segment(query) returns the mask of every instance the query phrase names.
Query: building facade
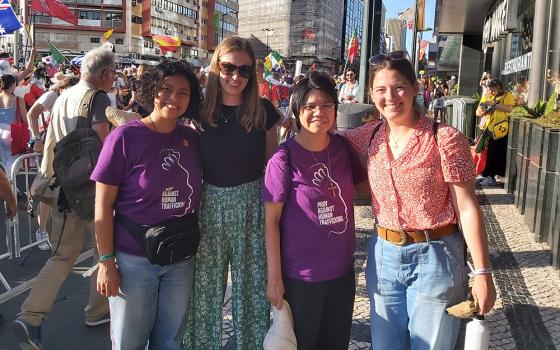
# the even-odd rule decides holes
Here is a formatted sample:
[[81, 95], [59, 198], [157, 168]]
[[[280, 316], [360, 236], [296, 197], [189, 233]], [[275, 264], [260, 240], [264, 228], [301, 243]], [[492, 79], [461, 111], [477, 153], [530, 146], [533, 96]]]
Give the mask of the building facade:
[[318, 66], [328, 69], [332, 69], [341, 62], [340, 56], [343, 28], [343, 17], [338, 14], [344, 13], [344, 2], [340, 0], [303, 0], [299, 1], [285, 0], [272, 0], [268, 1], [256, 0], [239, 0], [239, 36], [250, 38], [258, 58], [264, 58], [271, 49], [277, 51], [285, 58], [285, 62], [289, 65], [293, 64], [296, 60], [301, 60], [304, 66], [308, 67], [315, 63]]
[[385, 34], [389, 41], [390, 47], [386, 47], [388, 52], [398, 50], [406, 51], [406, 34], [407, 32], [406, 21], [396, 18], [390, 18], [386, 20], [385, 27]]
[[[159, 61], [161, 52], [151, 39], [153, 35], [177, 36], [181, 41], [181, 48], [172, 56], [192, 60], [197, 59], [207, 64], [213, 51], [222, 38], [237, 34], [237, 19], [238, 5], [235, 0], [67, 0], [63, 2], [76, 16], [78, 23], [74, 25], [41, 13], [34, 13], [30, 11], [31, 0], [22, 0], [14, 5], [14, 9], [23, 24], [34, 23], [32, 36], [36, 47], [41, 55], [48, 55], [50, 41], [69, 59], [82, 54], [104, 43], [103, 33], [113, 28], [113, 34], [109, 41], [112, 43], [121, 63], [146, 63]], [[0, 45], [4, 51], [14, 52], [14, 36], [7, 36], [0, 39]], [[32, 39], [21, 33], [19, 37], [21, 47], [31, 46]]]
[[358, 39], [361, 44], [362, 40], [364, 0], [345, 0], [345, 9], [343, 29], [344, 30], [342, 38], [341, 53], [342, 60], [345, 60], [346, 58], [348, 48], [351, 43], [353, 32], [356, 31]]

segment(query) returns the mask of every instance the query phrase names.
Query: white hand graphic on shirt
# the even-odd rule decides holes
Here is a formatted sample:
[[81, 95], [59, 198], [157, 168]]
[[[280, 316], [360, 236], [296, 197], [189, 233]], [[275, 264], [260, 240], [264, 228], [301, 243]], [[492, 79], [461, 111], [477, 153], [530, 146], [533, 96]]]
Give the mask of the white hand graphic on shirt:
[[168, 171], [181, 170], [185, 173], [187, 187], [183, 190], [186, 190], [188, 194], [184, 213], [177, 215], [173, 216], [179, 217], [184, 216], [191, 207], [191, 198], [194, 191], [192, 187], [189, 182], [190, 175], [189, 171], [184, 168], [180, 163], [180, 158], [181, 154], [173, 149], [165, 149], [160, 153], [164, 153], [164, 158], [161, 166], [164, 171]]
[[[331, 177], [328, 167], [322, 163], [317, 163], [310, 168], [314, 170], [312, 182], [315, 186], [319, 187], [323, 193], [328, 193], [328, 202], [335, 202], [328, 205], [334, 205], [334, 211], [331, 216], [335, 218], [342, 216], [342, 221], [328, 224], [331, 229], [330, 234], [335, 234], [339, 235], [345, 233], [348, 225], [348, 208], [343, 198], [339, 184]], [[341, 213], [340, 210], [343, 206], [345, 212]], [[319, 218], [320, 224], [321, 222], [321, 218]]]

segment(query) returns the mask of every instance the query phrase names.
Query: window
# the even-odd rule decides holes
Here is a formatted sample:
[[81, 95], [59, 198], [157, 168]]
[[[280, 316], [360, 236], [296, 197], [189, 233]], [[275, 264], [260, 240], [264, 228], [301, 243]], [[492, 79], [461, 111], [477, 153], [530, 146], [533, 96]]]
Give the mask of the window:
[[116, 44], [124, 44], [124, 39], [122, 38], [117, 38], [115, 41]]
[[95, 20], [99, 20], [100, 18], [100, 12], [98, 11], [79, 11], [79, 17], [80, 19]]
[[100, 38], [96, 37], [90, 37], [90, 43], [100, 43]]
[[137, 24], [142, 24], [142, 17], [136, 16], [133, 15], [131, 18], [131, 22]]

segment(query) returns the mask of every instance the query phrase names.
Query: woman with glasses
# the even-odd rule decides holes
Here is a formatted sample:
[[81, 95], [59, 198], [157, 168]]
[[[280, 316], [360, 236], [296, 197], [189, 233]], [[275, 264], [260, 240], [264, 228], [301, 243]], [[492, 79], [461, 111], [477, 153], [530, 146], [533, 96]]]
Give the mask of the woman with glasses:
[[313, 72], [295, 86], [290, 103], [300, 132], [279, 147], [268, 163], [265, 178], [265, 184], [262, 198], [265, 203], [265, 233], [268, 273], [267, 296], [272, 304], [281, 309], [284, 297], [291, 307], [298, 350], [331, 349], [348, 349], [352, 319], [355, 289], [354, 263], [355, 235], [353, 206], [354, 192], [354, 183], [365, 181], [366, 175], [362, 169], [359, 159], [349, 152], [342, 137], [330, 133], [335, 122], [337, 99], [334, 81], [324, 73]]
[[491, 274], [487, 238], [479, 205], [475, 194], [474, 167], [467, 138], [455, 129], [444, 124], [436, 124], [424, 115], [414, 101], [418, 88], [413, 67], [401, 51], [379, 56], [370, 58], [371, 96], [384, 119], [347, 132], [345, 136], [360, 155], [366, 158], [372, 197], [372, 208], [377, 221], [375, 232], [369, 244], [366, 277], [371, 306], [371, 322], [372, 344], [374, 349], [453, 349], [461, 320], [446, 314], [445, 308], [465, 300], [467, 288], [464, 243], [468, 246], [475, 267], [472, 291], [480, 316], [492, 310], [496, 296]]
[[348, 68], [345, 73], [345, 77], [346, 81], [342, 86], [339, 92], [339, 103], [359, 103], [357, 98], [359, 90], [359, 86], [357, 80], [357, 75], [356, 71], [352, 68]]
[[276, 124], [280, 116], [271, 103], [258, 95], [258, 82], [255, 70], [256, 61], [254, 53], [248, 40], [237, 37], [232, 37], [222, 41], [215, 51], [210, 64], [206, 95], [201, 116], [201, 153], [204, 177], [204, 185], [200, 216], [201, 236], [195, 278], [194, 315], [187, 339], [187, 349], [213, 350], [221, 349], [222, 305], [228, 274], [228, 267], [231, 266], [233, 320], [235, 333], [236, 349], [260, 349], [269, 324], [269, 305], [266, 299], [266, 269], [264, 239], [264, 208], [260, 198], [266, 161], [277, 147]]

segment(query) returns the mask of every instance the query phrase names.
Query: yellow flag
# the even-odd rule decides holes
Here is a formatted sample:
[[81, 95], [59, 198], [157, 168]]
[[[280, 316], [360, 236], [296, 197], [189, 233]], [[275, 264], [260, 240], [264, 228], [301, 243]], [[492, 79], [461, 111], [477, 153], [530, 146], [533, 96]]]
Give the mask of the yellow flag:
[[113, 33], [114, 29], [111, 29], [107, 31], [103, 34], [105, 41], [108, 41], [111, 37]]
[[425, 25], [425, 0], [417, 0], [417, 5], [416, 5], [417, 12], [416, 19], [417, 17], [416, 26], [417, 30], [423, 30]]

